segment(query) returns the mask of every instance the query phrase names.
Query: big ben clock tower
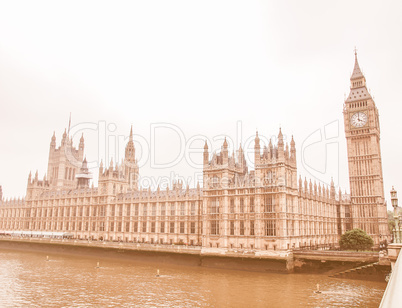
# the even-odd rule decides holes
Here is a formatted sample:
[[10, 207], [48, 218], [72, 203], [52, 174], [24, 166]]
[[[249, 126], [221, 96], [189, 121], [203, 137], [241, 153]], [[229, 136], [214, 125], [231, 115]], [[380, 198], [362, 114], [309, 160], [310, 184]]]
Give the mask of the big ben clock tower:
[[344, 116], [345, 133], [347, 141], [347, 146], [349, 173], [351, 204], [351, 216], [353, 228], [359, 228], [365, 230], [373, 239], [377, 246], [381, 240], [388, 239], [389, 234], [388, 230], [386, 204], [384, 198], [383, 178], [382, 169], [380, 145], [380, 127], [378, 110], [373, 99], [367, 89], [365, 77], [361, 71], [358, 63], [356, 50], [355, 52], [355, 63], [352, 75], [350, 79], [351, 83], [349, 96], [346, 99], [343, 112]]

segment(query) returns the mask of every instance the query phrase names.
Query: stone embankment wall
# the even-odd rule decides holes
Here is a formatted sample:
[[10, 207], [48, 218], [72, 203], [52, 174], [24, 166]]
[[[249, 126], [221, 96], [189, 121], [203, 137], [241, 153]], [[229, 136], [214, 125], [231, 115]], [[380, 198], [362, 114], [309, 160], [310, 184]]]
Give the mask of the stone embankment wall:
[[80, 255], [98, 258], [117, 258], [123, 260], [139, 262], [145, 262], [190, 266], [198, 266], [216, 268], [264, 272], [301, 273], [322, 273], [330, 275], [349, 269], [379, 261], [379, 254], [374, 252], [350, 252], [328, 251], [262, 251], [230, 250], [215, 248], [202, 248], [198, 246], [172, 245], [161, 245], [92, 241], [33, 238], [0, 237], [0, 249], [9, 249], [42, 252], [48, 254], [56, 253], [61, 254]]
[[60, 254], [79, 255], [97, 258], [110, 258], [138, 262], [143, 262], [161, 264], [170, 264], [184, 266], [198, 266], [216, 268], [242, 270], [264, 272], [280, 272], [284, 273], [288, 272], [287, 254], [283, 252], [274, 254], [259, 256], [246, 251], [225, 253], [223, 250], [207, 249], [195, 246], [138, 244], [109, 242], [94, 242], [71, 240], [39, 239], [37, 238], [11, 238], [0, 238], [0, 249], [7, 249], [25, 251], [32, 251], [50, 254], [55, 253]]

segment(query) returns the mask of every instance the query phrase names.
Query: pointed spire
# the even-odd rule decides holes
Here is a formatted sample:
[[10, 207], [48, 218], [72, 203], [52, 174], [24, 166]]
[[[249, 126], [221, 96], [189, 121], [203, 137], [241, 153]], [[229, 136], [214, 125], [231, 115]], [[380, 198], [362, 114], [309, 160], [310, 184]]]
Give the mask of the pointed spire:
[[82, 135], [80, 139], [80, 143], [84, 143], [84, 141], [83, 132]]
[[67, 137], [67, 133], [66, 128], [63, 134], [62, 143], [65, 143]]
[[135, 163], [135, 149], [133, 139], [133, 129], [132, 124], [130, 130], [129, 140], [126, 146], [125, 151], [125, 160], [131, 163]]
[[209, 163], [209, 156], [208, 147], [207, 140], [205, 140], [204, 150], [203, 157], [203, 161], [204, 165], [208, 165]]
[[56, 141], [55, 130], [51, 139], [52, 143]]
[[68, 137], [70, 133], [71, 121], [71, 111], [70, 113], [69, 119], [68, 132]]
[[283, 135], [281, 131], [281, 128], [279, 128], [278, 141], [278, 148], [283, 148], [284, 143], [283, 142]]
[[290, 144], [290, 155], [291, 161], [296, 167], [296, 153], [295, 142], [293, 138], [293, 134], [292, 137]]
[[100, 161], [99, 170], [99, 176], [103, 175], [103, 160]]
[[225, 165], [228, 164], [228, 144], [226, 138], [226, 136], [223, 144], [221, 159], [222, 160], [221, 163]]
[[255, 143], [254, 148], [254, 163], [259, 165], [261, 157], [260, 148], [260, 140], [258, 135], [258, 131], [256, 131]]
[[260, 139], [258, 133], [258, 129], [256, 132], [255, 142], [256, 146], [258, 144], [259, 146]]
[[366, 86], [366, 80], [361, 70], [360, 69], [357, 57], [357, 52], [355, 48], [355, 62], [353, 72], [350, 78], [350, 92], [345, 101], [345, 103], [347, 103], [360, 100], [364, 98], [370, 100], [371, 96]]
[[244, 160], [243, 159], [244, 155], [243, 150], [241, 144], [240, 144], [238, 152], [238, 161], [240, 165], [241, 166], [243, 167]]
[[355, 47], [355, 62], [353, 71], [352, 75], [350, 79], [358, 79], [364, 77], [359, 66], [358, 60], [357, 57], [357, 51]]
[[87, 164], [86, 155], [85, 157], [82, 164], [82, 168], [87, 168]]
[[277, 157], [278, 161], [284, 161], [285, 159], [285, 151], [284, 153], [285, 147], [284, 149], [283, 135], [281, 131], [281, 128], [279, 128], [278, 141], [277, 146], [278, 150], [277, 153]]
[[223, 144], [223, 146], [226, 150], [228, 148], [228, 144], [226, 138], [226, 136]]
[[113, 171], [114, 166], [113, 159], [112, 157], [109, 165], [110, 172], [111, 171]]

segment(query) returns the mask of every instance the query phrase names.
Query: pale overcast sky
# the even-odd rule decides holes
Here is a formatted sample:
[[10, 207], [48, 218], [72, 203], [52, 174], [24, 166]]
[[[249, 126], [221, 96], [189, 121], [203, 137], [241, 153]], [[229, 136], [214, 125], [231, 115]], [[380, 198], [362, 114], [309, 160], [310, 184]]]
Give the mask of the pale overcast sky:
[[[402, 181], [400, 176], [402, 149], [398, 135], [402, 131], [400, 90], [402, 82], [402, 1], [102, 1], [0, 1], [0, 183], [6, 198], [24, 196], [29, 172], [38, 170], [41, 179], [47, 171], [50, 138], [55, 130], [58, 145], [72, 112], [71, 132], [76, 145], [83, 130], [87, 157], [91, 164], [96, 179], [98, 158], [120, 160], [131, 125], [134, 131], [142, 176], [171, 176], [171, 172], [189, 178], [202, 171], [202, 153], [193, 153], [195, 148], [202, 149], [206, 137], [211, 143], [210, 149], [219, 150], [224, 134], [231, 140], [230, 146], [253, 147], [256, 128], [262, 139], [276, 136], [280, 127], [289, 140], [292, 134], [296, 143], [299, 175], [328, 184], [333, 176], [337, 185], [349, 191], [347, 159], [342, 113], [344, 98], [349, 92], [349, 80], [354, 64], [354, 47], [357, 46], [359, 62], [380, 113], [382, 154], [385, 196], [390, 208], [389, 193], [392, 185], [401, 191]], [[150, 164], [147, 148], [154, 150], [156, 167]]]

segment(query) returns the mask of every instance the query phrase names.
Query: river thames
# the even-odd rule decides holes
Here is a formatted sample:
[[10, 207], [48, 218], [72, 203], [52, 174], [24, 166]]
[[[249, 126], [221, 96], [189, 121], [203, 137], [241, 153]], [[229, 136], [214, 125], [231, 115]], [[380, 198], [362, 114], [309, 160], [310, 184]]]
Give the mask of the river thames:
[[[216, 307], [378, 307], [386, 286], [386, 282], [378, 282], [330, 278], [324, 275], [306, 274], [288, 274], [262, 273], [194, 267], [166, 265], [160, 265], [119, 260], [57, 254], [49, 255], [49, 262], [45, 253], [0, 250], [0, 307], [7, 307]], [[322, 293], [314, 293], [318, 282]], [[161, 276], [156, 276], [158, 268]]]

